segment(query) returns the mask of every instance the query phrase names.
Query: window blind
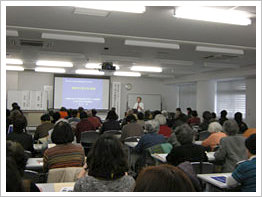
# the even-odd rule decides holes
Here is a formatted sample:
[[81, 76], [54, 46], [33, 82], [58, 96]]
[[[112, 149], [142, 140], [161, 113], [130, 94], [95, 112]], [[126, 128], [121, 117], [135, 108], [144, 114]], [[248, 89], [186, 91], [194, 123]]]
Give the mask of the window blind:
[[246, 81], [244, 80], [236, 80], [232, 81], [225, 81], [217, 82], [216, 103], [216, 112], [219, 117], [222, 110], [226, 110], [228, 113], [227, 117], [232, 118], [233, 118], [235, 113], [240, 111], [243, 115], [243, 120], [246, 116]]
[[192, 110], [196, 109], [196, 83], [192, 83], [188, 84], [183, 84], [179, 85], [179, 106], [181, 109], [183, 113], [187, 113], [186, 108], [190, 107]]

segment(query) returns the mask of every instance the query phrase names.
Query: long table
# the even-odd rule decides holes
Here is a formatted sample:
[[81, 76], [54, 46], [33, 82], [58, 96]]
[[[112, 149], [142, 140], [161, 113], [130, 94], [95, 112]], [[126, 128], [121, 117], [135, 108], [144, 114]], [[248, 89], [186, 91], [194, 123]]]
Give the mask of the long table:
[[43, 168], [43, 158], [29, 158], [26, 165], [26, 169], [29, 170], [38, 170]]
[[63, 183], [42, 183], [36, 184], [39, 189], [43, 192], [67, 192], [72, 191], [74, 186], [75, 182], [65, 182]]

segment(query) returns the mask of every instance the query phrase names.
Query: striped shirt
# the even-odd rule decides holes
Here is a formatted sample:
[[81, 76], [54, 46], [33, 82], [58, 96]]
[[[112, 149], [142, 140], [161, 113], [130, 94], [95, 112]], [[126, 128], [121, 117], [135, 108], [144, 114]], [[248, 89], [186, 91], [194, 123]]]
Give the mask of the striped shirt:
[[84, 165], [84, 161], [85, 157], [84, 150], [82, 146], [70, 143], [66, 143], [68, 144], [62, 144], [48, 149], [44, 152], [43, 159], [44, 165], [43, 163], [43, 168], [44, 172], [46, 172], [50, 169], [56, 168], [75, 167], [81, 167]]
[[250, 159], [243, 162], [239, 163], [234, 171], [233, 170], [232, 176], [236, 181], [242, 184], [241, 189], [242, 192], [256, 192], [256, 157], [254, 157]]

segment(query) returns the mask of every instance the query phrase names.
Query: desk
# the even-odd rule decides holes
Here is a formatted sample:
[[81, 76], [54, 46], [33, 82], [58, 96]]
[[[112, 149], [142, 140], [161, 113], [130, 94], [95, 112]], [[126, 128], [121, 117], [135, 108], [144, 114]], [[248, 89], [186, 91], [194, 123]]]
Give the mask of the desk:
[[207, 183], [208, 183], [206, 189], [207, 192], [212, 191], [212, 186], [215, 186], [221, 189], [227, 189], [231, 187], [227, 185], [227, 184], [214, 179], [211, 177], [223, 176], [227, 178], [227, 177], [231, 175], [231, 173], [214, 173], [210, 174], [197, 174], [197, 177]]
[[202, 141], [194, 141], [193, 143], [198, 145], [202, 145]]
[[31, 170], [42, 169], [43, 167], [43, 158], [29, 158], [27, 163], [26, 165], [26, 169]]
[[41, 151], [43, 148], [43, 144], [33, 144], [33, 146], [34, 150], [39, 151]]
[[67, 182], [63, 183], [46, 183], [36, 184], [38, 188], [41, 188], [42, 190], [42, 192], [62, 192], [61, 189], [64, 188], [71, 189], [69, 190], [73, 189], [75, 182]]

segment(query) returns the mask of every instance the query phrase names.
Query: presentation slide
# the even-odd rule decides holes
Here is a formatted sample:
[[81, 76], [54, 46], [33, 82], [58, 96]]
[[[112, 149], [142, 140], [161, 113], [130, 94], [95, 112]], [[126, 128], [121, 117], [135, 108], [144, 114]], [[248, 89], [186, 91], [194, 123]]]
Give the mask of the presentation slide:
[[81, 106], [85, 109], [102, 109], [107, 110], [109, 107], [109, 79], [105, 79], [83, 78], [59, 77], [55, 77], [54, 101], [54, 108], [58, 109], [62, 107], [62, 106], [68, 108], [76, 109]]

